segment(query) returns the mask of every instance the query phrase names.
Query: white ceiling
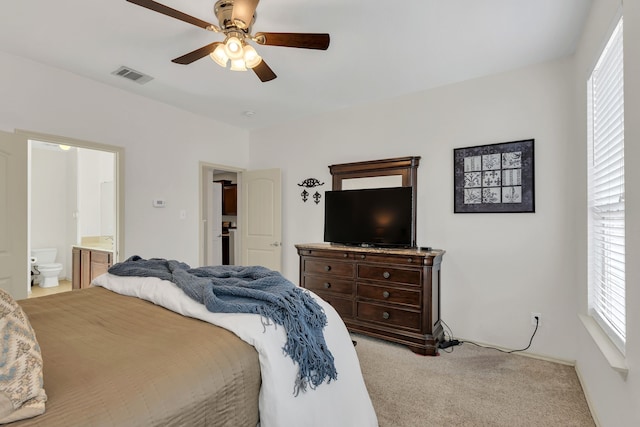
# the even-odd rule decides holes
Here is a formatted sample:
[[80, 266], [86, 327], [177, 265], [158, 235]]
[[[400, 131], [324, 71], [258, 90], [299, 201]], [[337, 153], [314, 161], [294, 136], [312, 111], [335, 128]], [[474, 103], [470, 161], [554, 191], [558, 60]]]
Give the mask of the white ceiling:
[[[221, 41], [224, 37], [122, 0], [3, 0], [0, 18], [0, 51], [28, 58], [246, 129], [256, 129], [307, 116], [398, 96], [439, 86], [521, 67], [573, 54], [592, 0], [415, 0], [395, 1], [347, 0], [262, 0], [258, 6], [253, 32], [325, 32], [331, 35], [329, 50], [323, 51], [254, 45], [279, 78], [262, 84], [253, 72], [235, 72], [223, 69], [206, 57], [186, 66], [171, 63], [172, 59], [215, 41]], [[163, 4], [217, 25], [212, 9], [216, 0], [159, 0]], [[155, 79], [142, 86], [110, 73], [123, 65], [150, 75]], [[246, 111], [256, 112], [252, 117], [245, 116]]]

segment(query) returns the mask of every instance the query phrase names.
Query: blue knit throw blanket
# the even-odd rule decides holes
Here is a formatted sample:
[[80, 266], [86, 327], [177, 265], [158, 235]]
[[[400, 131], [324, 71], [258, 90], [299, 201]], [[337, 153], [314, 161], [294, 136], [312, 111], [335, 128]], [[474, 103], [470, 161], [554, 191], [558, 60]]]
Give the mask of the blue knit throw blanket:
[[194, 300], [203, 304], [212, 312], [235, 313], [252, 313], [260, 315], [266, 327], [271, 321], [285, 328], [287, 339], [282, 351], [298, 363], [298, 372], [294, 388], [294, 394], [307, 391], [307, 387], [314, 389], [326, 379], [328, 383], [337, 377], [333, 356], [326, 344], [322, 330], [327, 323], [326, 315], [323, 310], [311, 296], [276, 272], [260, 266], [217, 266], [194, 268], [179, 261], [154, 258], [146, 260], [135, 255], [123, 262], [113, 265], [108, 271], [114, 275], [129, 276], [155, 277], [173, 282]]

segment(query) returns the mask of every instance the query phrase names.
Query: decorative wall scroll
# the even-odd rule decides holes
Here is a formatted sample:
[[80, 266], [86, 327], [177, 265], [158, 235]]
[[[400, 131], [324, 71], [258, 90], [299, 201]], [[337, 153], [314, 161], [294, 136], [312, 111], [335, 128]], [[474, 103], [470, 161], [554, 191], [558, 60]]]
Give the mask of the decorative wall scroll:
[[[297, 186], [305, 187], [301, 195], [303, 202], [307, 201], [310, 193], [307, 190], [307, 188], [313, 188], [324, 185], [324, 182], [320, 182], [318, 179], [312, 178], [308, 178], [304, 180]], [[313, 195], [314, 202], [317, 204], [319, 203], [322, 196], [317, 190]]]
[[454, 213], [497, 213], [520, 212], [535, 212], [534, 171], [534, 139], [471, 147], [454, 149]]

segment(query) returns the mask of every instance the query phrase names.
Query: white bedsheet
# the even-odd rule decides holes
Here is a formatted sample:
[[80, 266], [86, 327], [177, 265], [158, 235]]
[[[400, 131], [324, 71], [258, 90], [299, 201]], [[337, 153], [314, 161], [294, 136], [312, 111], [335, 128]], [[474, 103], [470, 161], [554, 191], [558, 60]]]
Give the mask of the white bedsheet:
[[339, 379], [329, 384], [325, 383], [296, 397], [293, 393], [297, 368], [292, 359], [284, 354], [282, 349], [286, 340], [284, 328], [268, 326], [265, 331], [259, 315], [242, 313], [213, 313], [208, 311], [204, 305], [191, 299], [173, 283], [152, 277], [122, 277], [107, 273], [96, 278], [92, 283], [123, 295], [134, 296], [151, 302], [183, 315], [203, 320], [231, 331], [258, 351], [261, 369], [262, 383], [259, 399], [261, 427], [298, 427], [302, 426], [317, 427], [374, 427], [379, 424], [362, 376], [359, 361], [346, 327], [334, 309], [326, 302], [311, 292], [310, 293], [325, 310], [328, 322], [324, 330], [325, 340], [334, 357]]

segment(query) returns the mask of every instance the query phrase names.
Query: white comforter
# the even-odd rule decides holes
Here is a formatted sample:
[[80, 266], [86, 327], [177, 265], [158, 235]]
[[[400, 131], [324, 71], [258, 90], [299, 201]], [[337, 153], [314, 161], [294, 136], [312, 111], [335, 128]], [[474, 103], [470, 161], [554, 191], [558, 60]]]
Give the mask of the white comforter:
[[284, 328], [268, 326], [265, 331], [259, 315], [240, 313], [213, 313], [208, 311], [204, 305], [193, 300], [171, 282], [151, 277], [125, 277], [107, 274], [94, 278], [93, 285], [101, 286], [117, 293], [147, 300], [183, 315], [203, 320], [231, 331], [258, 351], [261, 369], [262, 383], [259, 400], [261, 427], [297, 427], [301, 426], [318, 427], [373, 427], [379, 425], [362, 376], [358, 358], [345, 325], [332, 307], [314, 294], [309, 292], [325, 310], [328, 322], [324, 330], [325, 340], [334, 357], [339, 380], [321, 384], [318, 388], [294, 396], [293, 392], [297, 369], [292, 359], [285, 355], [282, 350], [286, 339]]

